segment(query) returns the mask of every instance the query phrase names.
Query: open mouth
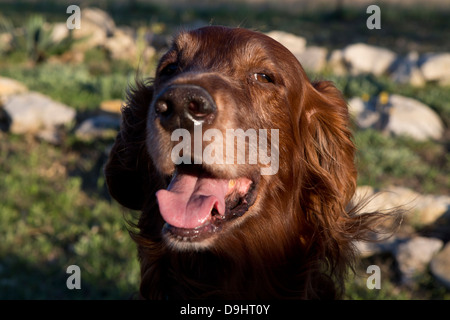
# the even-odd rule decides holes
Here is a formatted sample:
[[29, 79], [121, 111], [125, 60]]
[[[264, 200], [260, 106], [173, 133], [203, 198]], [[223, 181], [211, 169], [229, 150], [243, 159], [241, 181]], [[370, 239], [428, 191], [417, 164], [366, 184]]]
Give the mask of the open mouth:
[[159, 190], [156, 194], [161, 215], [166, 222], [162, 233], [171, 240], [187, 242], [200, 242], [219, 232], [230, 222], [244, 215], [255, 201], [256, 197], [256, 180], [246, 177], [241, 177], [233, 179], [225, 179], [217, 178], [204, 171], [201, 167], [189, 166], [183, 167], [179, 166], [167, 189]]

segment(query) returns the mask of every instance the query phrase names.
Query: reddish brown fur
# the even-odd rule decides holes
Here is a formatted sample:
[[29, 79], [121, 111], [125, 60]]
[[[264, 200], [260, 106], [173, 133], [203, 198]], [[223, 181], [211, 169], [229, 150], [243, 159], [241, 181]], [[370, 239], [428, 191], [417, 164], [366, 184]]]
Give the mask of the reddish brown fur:
[[[157, 189], [166, 188], [172, 168], [167, 151], [167, 133], [149, 124], [154, 116], [149, 109], [154, 93], [165, 85], [157, 77], [153, 83], [138, 82], [137, 87], [129, 93], [128, 103], [123, 109], [123, 124], [112, 149], [105, 173], [111, 195], [125, 206], [143, 211], [137, 226], [140, 231], [131, 235], [137, 243], [141, 269], [141, 297], [150, 299], [185, 298], [278, 298], [329, 299], [342, 297], [345, 277], [355, 258], [354, 240], [364, 239], [372, 227], [379, 214], [359, 214], [356, 209], [345, 210], [355, 191], [357, 174], [354, 163], [355, 149], [349, 127], [349, 117], [346, 103], [332, 83], [324, 81], [311, 83], [299, 63], [289, 51], [274, 41], [258, 33], [242, 29], [210, 27], [179, 35], [174, 44], [174, 48], [160, 61], [159, 72], [168, 62], [182, 60], [184, 68], [176, 79], [177, 83], [195, 83], [207, 89], [218, 103], [219, 115], [213, 126], [223, 130], [229, 126], [237, 128], [280, 128], [280, 168], [276, 176], [262, 176], [259, 183], [257, 201], [240, 222], [223, 231], [207, 251], [179, 251], [170, 249], [160, 236], [163, 223], [155, 196]], [[278, 86], [263, 86], [248, 80], [248, 72], [272, 72]], [[235, 170], [242, 174], [254, 169], [243, 165]], [[227, 171], [216, 170], [218, 175], [227, 175]], [[228, 109], [223, 113], [225, 102]]]

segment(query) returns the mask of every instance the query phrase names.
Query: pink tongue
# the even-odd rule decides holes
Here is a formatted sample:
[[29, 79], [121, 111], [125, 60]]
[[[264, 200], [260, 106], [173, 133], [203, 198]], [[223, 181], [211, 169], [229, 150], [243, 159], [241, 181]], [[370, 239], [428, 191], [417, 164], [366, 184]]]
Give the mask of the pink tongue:
[[211, 210], [215, 207], [220, 215], [225, 215], [225, 196], [228, 190], [228, 180], [200, 177], [184, 174], [178, 174], [172, 181], [166, 190], [159, 190], [156, 195], [161, 215], [166, 222], [174, 227], [191, 229], [200, 226], [206, 222], [211, 218]]

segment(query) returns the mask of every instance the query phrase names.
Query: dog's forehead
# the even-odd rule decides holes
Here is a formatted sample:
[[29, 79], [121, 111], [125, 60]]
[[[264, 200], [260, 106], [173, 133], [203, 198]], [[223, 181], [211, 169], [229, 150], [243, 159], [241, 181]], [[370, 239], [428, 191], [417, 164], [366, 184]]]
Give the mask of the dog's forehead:
[[264, 35], [260, 33], [246, 29], [240, 28], [231, 28], [219, 26], [210, 26], [188, 31], [184, 31], [179, 33], [176, 38], [176, 43], [192, 44], [192, 40], [201, 43], [218, 42], [217, 44], [229, 45], [230, 44], [241, 44], [250, 41], [254, 41], [258, 39], [259, 41], [263, 42], [264, 38], [269, 38]]
[[282, 45], [268, 36], [261, 33], [241, 28], [232, 28], [217, 26], [209, 26], [198, 29], [179, 33], [174, 40], [174, 47], [183, 52], [187, 56], [193, 57], [205, 54], [209, 56], [218, 55], [223, 59], [229, 54], [236, 60], [236, 57], [253, 59], [258, 58], [265, 60], [290, 60], [295, 57]]

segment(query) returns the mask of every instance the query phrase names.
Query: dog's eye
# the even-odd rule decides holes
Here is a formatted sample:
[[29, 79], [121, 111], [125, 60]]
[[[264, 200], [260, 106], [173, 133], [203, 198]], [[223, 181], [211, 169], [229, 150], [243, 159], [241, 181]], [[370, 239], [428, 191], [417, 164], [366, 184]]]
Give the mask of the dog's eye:
[[160, 73], [161, 76], [169, 76], [175, 73], [178, 69], [178, 65], [175, 63], [170, 63], [161, 70]]
[[266, 74], [262, 73], [254, 73], [253, 76], [256, 81], [263, 83], [273, 83], [273, 81], [271, 77]]

